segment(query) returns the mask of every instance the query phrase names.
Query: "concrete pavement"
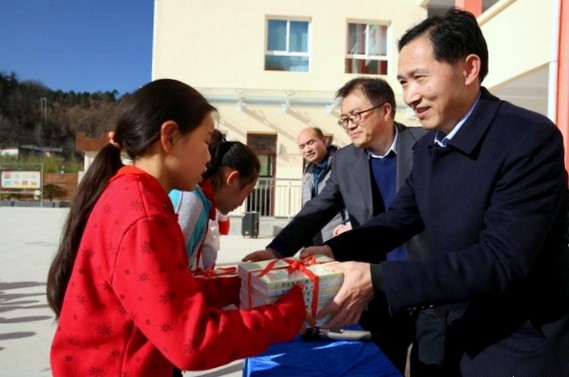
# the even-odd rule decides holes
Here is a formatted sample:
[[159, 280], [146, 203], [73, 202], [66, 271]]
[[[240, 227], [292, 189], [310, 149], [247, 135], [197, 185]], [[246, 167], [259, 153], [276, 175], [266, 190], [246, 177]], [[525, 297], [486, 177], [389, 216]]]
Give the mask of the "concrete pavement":
[[[48, 269], [58, 244], [62, 227], [68, 212], [66, 208], [45, 208], [0, 207], [0, 377], [50, 377], [49, 354], [50, 343], [56, 326], [53, 314], [47, 305], [45, 294], [45, 283]], [[231, 227], [229, 235], [221, 237], [221, 248], [218, 258], [218, 264], [236, 264], [244, 255], [253, 250], [263, 249], [271, 239], [276, 228], [286, 225], [287, 219], [261, 218], [258, 238], [246, 238], [241, 235], [241, 217], [231, 217]], [[186, 372], [184, 376], [231, 377], [241, 376], [241, 360], [209, 371], [197, 372]]]

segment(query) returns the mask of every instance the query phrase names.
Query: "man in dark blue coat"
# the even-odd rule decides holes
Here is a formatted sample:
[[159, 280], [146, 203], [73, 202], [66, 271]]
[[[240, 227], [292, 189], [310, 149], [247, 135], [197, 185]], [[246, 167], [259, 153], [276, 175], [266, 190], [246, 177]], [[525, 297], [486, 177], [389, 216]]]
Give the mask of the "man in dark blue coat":
[[[399, 43], [398, 79], [403, 88], [404, 101], [414, 109], [424, 128], [432, 131], [417, 142], [414, 151], [412, 172], [388, 211], [359, 228], [334, 238], [321, 247], [309, 248], [304, 254], [325, 253], [339, 260], [359, 260], [337, 264], [345, 275], [344, 284], [335, 299], [321, 314], [337, 312], [327, 325], [332, 327], [356, 322], [371, 297], [386, 295], [392, 314], [424, 308], [447, 306], [447, 361], [451, 360], [457, 368], [455, 376], [569, 376], [569, 301], [568, 194], [562, 137], [556, 126], [546, 117], [515, 106], [491, 95], [481, 84], [488, 70], [488, 55], [486, 43], [475, 18], [467, 12], [452, 8], [445, 17], [431, 17], [406, 32]], [[375, 262], [377, 257], [422, 231], [426, 231], [432, 242], [434, 257], [419, 260]]]

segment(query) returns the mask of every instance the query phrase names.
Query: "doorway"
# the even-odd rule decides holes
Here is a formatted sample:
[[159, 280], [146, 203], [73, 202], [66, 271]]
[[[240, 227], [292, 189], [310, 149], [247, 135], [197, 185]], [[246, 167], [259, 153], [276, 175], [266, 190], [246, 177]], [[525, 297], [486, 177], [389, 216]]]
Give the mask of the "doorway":
[[277, 145], [277, 134], [265, 134], [247, 133], [247, 144], [255, 153], [258, 157], [260, 162], [260, 167], [259, 178], [256, 186], [247, 199], [247, 212], [256, 211], [262, 216], [274, 216], [274, 200], [275, 180]]

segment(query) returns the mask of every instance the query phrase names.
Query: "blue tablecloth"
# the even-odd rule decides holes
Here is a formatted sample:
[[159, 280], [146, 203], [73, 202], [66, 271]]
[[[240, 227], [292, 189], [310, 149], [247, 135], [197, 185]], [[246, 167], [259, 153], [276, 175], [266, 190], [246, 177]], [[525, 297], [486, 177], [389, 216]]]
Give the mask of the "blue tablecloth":
[[258, 356], [245, 359], [243, 370], [243, 377], [262, 377], [266, 376], [275, 377], [290, 377], [294, 376], [313, 377], [402, 377], [400, 373], [373, 342], [349, 341], [339, 341], [325, 340], [313, 342], [305, 342], [298, 337], [291, 341], [273, 344], [266, 352]]

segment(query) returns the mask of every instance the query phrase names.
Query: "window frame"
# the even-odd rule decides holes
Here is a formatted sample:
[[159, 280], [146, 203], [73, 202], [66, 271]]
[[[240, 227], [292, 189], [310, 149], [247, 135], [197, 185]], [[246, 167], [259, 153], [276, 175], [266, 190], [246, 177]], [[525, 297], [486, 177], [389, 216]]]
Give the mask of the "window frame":
[[[391, 27], [390, 23], [383, 21], [366, 21], [348, 20], [346, 24], [345, 55], [344, 59], [345, 63], [344, 69], [344, 73], [351, 74], [388, 75], [392, 66], [390, 57], [392, 45], [391, 40]], [[350, 43], [350, 25], [365, 25], [365, 53], [351, 53], [347, 51]], [[369, 30], [371, 26], [378, 26], [385, 29], [385, 55], [381, 54], [369, 54], [370, 45], [369, 42], [370, 34]], [[348, 61], [357, 61], [365, 63], [367, 61], [376, 61], [380, 68], [383, 63], [385, 66], [385, 72], [377, 73], [372, 73], [357, 71], [348, 71]]]
[[[311, 45], [311, 20], [307, 18], [276, 16], [266, 17], [265, 24], [265, 32], [264, 71], [291, 72], [310, 72], [310, 67], [311, 61], [310, 57]], [[268, 69], [266, 60], [268, 56], [281, 57], [298, 57], [307, 59], [307, 69], [304, 71], [284, 70]], [[270, 21], [286, 21], [286, 33], [285, 50], [269, 50], [269, 44], [270, 30], [269, 25]], [[290, 43], [291, 37], [291, 22], [305, 22], [307, 25], [307, 31], [306, 52], [291, 51]]]

